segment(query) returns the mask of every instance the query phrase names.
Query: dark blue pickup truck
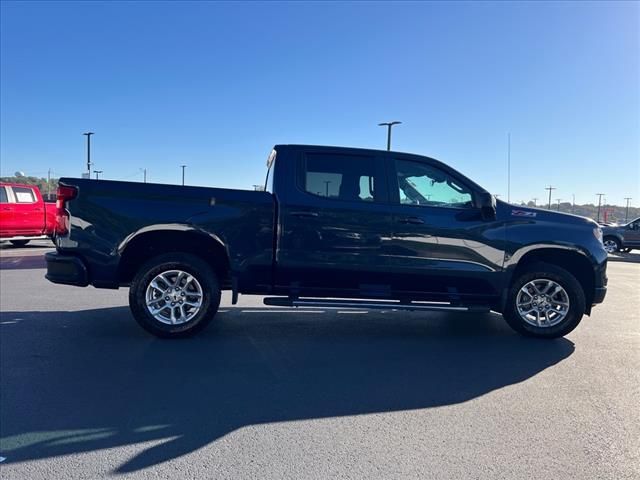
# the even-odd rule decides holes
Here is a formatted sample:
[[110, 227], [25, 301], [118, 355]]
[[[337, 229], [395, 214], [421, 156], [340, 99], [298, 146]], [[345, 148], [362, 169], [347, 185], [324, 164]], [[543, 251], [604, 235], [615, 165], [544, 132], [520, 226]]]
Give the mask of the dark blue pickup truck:
[[231, 290], [234, 304], [240, 293], [264, 295], [267, 305], [439, 311], [497, 311], [521, 334], [547, 338], [562, 336], [573, 330], [594, 305], [603, 301], [606, 291], [606, 255], [599, 226], [586, 218], [503, 203], [451, 167], [433, 159], [405, 153], [334, 147], [277, 145], [269, 156], [265, 192], [63, 178], [59, 184], [57, 252], [47, 254], [47, 279], [56, 283], [103, 288], [130, 287], [130, 306], [137, 321], [148, 331], [161, 337], [180, 337], [200, 331], [216, 314], [222, 290]]

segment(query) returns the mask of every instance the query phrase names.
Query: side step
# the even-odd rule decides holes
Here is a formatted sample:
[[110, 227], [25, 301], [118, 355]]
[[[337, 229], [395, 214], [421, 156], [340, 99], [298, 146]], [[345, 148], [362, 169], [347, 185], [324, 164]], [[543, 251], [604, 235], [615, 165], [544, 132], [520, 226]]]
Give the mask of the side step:
[[324, 299], [280, 297], [266, 297], [263, 301], [264, 305], [284, 307], [304, 307], [327, 308], [352, 309], [372, 309], [401, 310], [442, 311], [475, 312], [487, 312], [491, 309], [485, 306], [461, 306], [438, 302], [409, 302], [366, 300], [336, 299]]

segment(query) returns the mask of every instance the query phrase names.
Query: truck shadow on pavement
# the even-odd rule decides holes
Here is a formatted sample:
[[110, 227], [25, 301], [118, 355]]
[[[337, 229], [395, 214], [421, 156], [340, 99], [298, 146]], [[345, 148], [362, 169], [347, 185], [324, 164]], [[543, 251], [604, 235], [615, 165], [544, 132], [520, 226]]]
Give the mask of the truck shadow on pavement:
[[195, 338], [176, 341], [155, 339], [138, 328], [125, 306], [77, 312], [2, 312], [0, 316], [2, 393], [1, 400], [0, 455], [7, 457], [5, 464], [131, 445], [151, 440], [156, 444], [139, 446], [139, 452], [116, 469], [116, 473], [139, 471], [195, 451], [240, 428], [249, 425], [429, 408], [460, 403], [526, 380], [573, 354], [574, 344], [566, 339], [545, 341], [523, 338], [511, 332], [499, 315], [455, 315], [396, 312], [370, 312], [350, 314], [318, 310], [267, 311], [255, 308], [225, 308], [207, 330]]

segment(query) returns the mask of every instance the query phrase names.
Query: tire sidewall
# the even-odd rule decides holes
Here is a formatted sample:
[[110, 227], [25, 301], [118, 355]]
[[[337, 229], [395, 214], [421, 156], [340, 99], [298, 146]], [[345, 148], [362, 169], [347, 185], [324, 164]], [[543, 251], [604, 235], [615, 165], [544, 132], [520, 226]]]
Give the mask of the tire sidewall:
[[[565, 270], [549, 264], [534, 264], [520, 275], [513, 283], [509, 291], [506, 308], [503, 316], [514, 330], [529, 336], [544, 338], [554, 338], [564, 336], [573, 330], [580, 322], [586, 309], [584, 292], [581, 285], [575, 277]], [[560, 323], [551, 327], [536, 327], [526, 322], [518, 313], [516, 302], [519, 291], [526, 283], [538, 279], [547, 279], [555, 282], [562, 286], [567, 293], [570, 305], [568, 314]]]
[[[204, 260], [192, 255], [184, 254], [167, 254], [153, 258], [142, 266], [131, 284], [129, 295], [130, 307], [137, 322], [147, 331], [157, 336], [165, 338], [176, 338], [192, 335], [203, 329], [209, 322], [218, 309], [220, 298], [220, 289], [216, 276]], [[203, 300], [201, 308], [194, 318], [185, 323], [173, 325], [163, 323], [153, 317], [146, 307], [146, 291], [149, 284], [158, 274], [170, 270], [182, 270], [194, 276], [201, 285], [203, 293]]]

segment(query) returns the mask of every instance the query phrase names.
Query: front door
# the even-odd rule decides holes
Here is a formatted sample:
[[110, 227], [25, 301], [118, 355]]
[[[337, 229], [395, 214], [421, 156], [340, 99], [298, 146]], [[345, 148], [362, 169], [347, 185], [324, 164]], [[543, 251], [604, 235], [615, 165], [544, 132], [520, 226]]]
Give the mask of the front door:
[[296, 295], [382, 297], [388, 295], [390, 288], [381, 260], [385, 244], [389, 238], [390, 215], [388, 210], [386, 185], [382, 161], [373, 154], [351, 154], [325, 149], [303, 151], [295, 161], [294, 187], [288, 190], [286, 202], [281, 203], [279, 215], [280, 225], [278, 250], [276, 254], [277, 264], [276, 287]]
[[2, 230], [2, 237], [9, 237], [17, 235], [20, 230], [19, 224], [15, 210], [15, 203], [10, 201], [8, 188], [4, 186], [0, 186], [0, 227]]
[[628, 224], [624, 232], [624, 246], [627, 247], [636, 247], [636, 248], [640, 246], [640, 219], [636, 219], [636, 220]]
[[445, 301], [496, 297], [500, 293], [502, 276], [500, 272], [503, 264], [504, 228], [496, 222], [482, 220], [479, 209], [474, 207], [474, 188], [466, 185], [454, 172], [426, 159], [404, 158], [390, 158], [388, 166], [392, 207], [392, 229], [390, 254], [393, 276], [393, 290], [396, 295], [409, 298], [441, 299]]

